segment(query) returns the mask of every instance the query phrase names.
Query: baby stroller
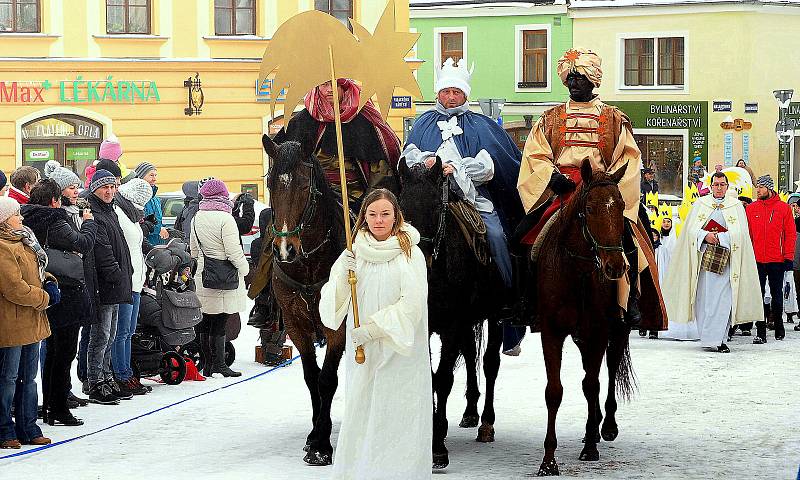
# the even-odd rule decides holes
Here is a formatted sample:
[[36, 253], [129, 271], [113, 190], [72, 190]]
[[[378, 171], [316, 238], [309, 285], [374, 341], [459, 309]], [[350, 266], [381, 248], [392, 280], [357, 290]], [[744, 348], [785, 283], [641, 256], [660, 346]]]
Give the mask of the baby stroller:
[[200, 302], [194, 291], [194, 283], [191, 277], [191, 260], [186, 243], [173, 239], [168, 244], [155, 247], [145, 256], [145, 264], [147, 268], [145, 284], [141, 297], [138, 322], [136, 332], [132, 337], [131, 362], [136, 377], [159, 375], [166, 384], [175, 385], [181, 383], [186, 375], [186, 359], [180, 349], [194, 340], [195, 336], [194, 328], [201, 320]]

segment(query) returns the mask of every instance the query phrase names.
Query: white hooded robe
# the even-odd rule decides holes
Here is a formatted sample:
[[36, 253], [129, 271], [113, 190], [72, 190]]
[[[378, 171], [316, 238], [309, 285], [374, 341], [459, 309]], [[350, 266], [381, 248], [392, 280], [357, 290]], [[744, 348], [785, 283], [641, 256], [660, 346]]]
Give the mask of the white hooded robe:
[[352, 245], [356, 260], [357, 290], [361, 326], [376, 323], [386, 335], [364, 345], [366, 361], [360, 365], [354, 362], [355, 349], [351, 342], [353, 323], [350, 289], [343, 266], [338, 261], [332, 267], [329, 281], [322, 288], [320, 306], [321, 321], [329, 328], [336, 330], [347, 315], [347, 341], [344, 357], [346, 377], [345, 386], [345, 411], [338, 438], [331, 478], [339, 480], [384, 480], [431, 479], [432, 463], [432, 386], [428, 334], [427, 291], [427, 272], [424, 256], [417, 246], [420, 233], [406, 223], [402, 228], [408, 233], [413, 245], [410, 259], [402, 252], [396, 236], [378, 242], [371, 234], [359, 232]]

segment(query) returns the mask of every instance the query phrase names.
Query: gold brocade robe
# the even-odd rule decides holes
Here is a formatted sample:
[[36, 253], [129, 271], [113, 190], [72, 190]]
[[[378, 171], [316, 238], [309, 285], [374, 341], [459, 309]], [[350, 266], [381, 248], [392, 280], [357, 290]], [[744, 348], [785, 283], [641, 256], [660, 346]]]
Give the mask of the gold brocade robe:
[[596, 98], [589, 102], [582, 103], [571, 101], [546, 111], [533, 127], [525, 146], [517, 185], [526, 213], [545, 202], [553, 193], [546, 190], [554, 168], [561, 166], [571, 166], [579, 168], [584, 158], [590, 158], [594, 169], [612, 173], [627, 163], [628, 167], [619, 187], [626, 205], [625, 216], [633, 222], [637, 221], [640, 193], [641, 152], [636, 144], [628, 118], [617, 108], [605, 104]]

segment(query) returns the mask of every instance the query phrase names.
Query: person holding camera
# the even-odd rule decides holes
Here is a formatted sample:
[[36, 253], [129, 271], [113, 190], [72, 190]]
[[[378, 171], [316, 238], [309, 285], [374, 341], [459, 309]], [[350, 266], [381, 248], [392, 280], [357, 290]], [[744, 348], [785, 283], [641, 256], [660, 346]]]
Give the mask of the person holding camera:
[[[0, 196], [0, 269], [3, 273], [0, 277], [0, 449], [20, 449], [22, 444], [35, 445], [45, 445], [51, 443], [51, 439], [44, 437], [37, 421], [38, 388], [35, 381], [38, 367], [40, 341], [50, 336], [51, 332], [45, 312], [46, 307], [59, 303], [60, 291], [54, 278], [45, 272], [48, 258], [32, 231], [23, 225], [19, 204], [12, 198]], [[12, 403], [15, 411], [15, 419], [11, 414]]]

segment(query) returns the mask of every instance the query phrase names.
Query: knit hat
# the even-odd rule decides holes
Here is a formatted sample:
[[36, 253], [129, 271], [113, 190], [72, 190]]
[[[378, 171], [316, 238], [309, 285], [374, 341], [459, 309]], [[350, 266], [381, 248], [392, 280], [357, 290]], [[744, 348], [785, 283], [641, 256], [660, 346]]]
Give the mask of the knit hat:
[[119, 166], [116, 162], [109, 160], [105, 159], [101, 159], [97, 164], [96, 171], [105, 170], [110, 173], [115, 177], [121, 177], [122, 175], [121, 170]]
[[199, 190], [200, 195], [202, 195], [204, 199], [212, 197], [223, 197], [227, 199], [229, 196], [229, 192], [224, 182], [220, 180], [216, 179], [210, 179], [201, 186]]
[[770, 190], [774, 190], [774, 182], [770, 175], [766, 174], [761, 176], [757, 178], [756, 186], [762, 186], [767, 188]]
[[80, 186], [81, 183], [79, 177], [72, 171], [61, 166], [60, 163], [54, 160], [50, 160], [45, 164], [44, 169], [45, 177], [54, 180], [62, 191], [72, 185]]
[[0, 223], [4, 223], [13, 215], [20, 211], [20, 204], [15, 200], [9, 197], [0, 197]]
[[134, 178], [119, 187], [118, 193], [135, 205], [134, 206], [140, 210], [144, 210], [145, 204], [147, 204], [153, 195], [153, 189], [146, 181], [140, 178]]
[[151, 171], [157, 168], [151, 163], [147, 162], [143, 162], [135, 167], [135, 173], [136, 177], [142, 179]]
[[106, 139], [102, 142], [99, 151], [98, 155], [100, 159], [105, 159], [117, 162], [122, 153], [121, 145], [119, 143], [119, 139], [112, 134]]
[[94, 193], [98, 189], [104, 186], [109, 185], [116, 185], [116, 177], [110, 172], [106, 170], [99, 169], [95, 173], [92, 178], [92, 182], [90, 183], [89, 188], [90, 192]]
[[437, 93], [446, 88], [458, 88], [468, 97], [471, 90], [470, 84], [471, 76], [474, 70], [474, 62], [470, 70], [467, 70], [466, 61], [460, 60], [457, 65], [452, 58], [447, 58], [441, 68], [437, 69], [435, 89]]
[[1, 190], [6, 186], [7, 182], [7, 178], [4, 172], [0, 171], [0, 190]]

